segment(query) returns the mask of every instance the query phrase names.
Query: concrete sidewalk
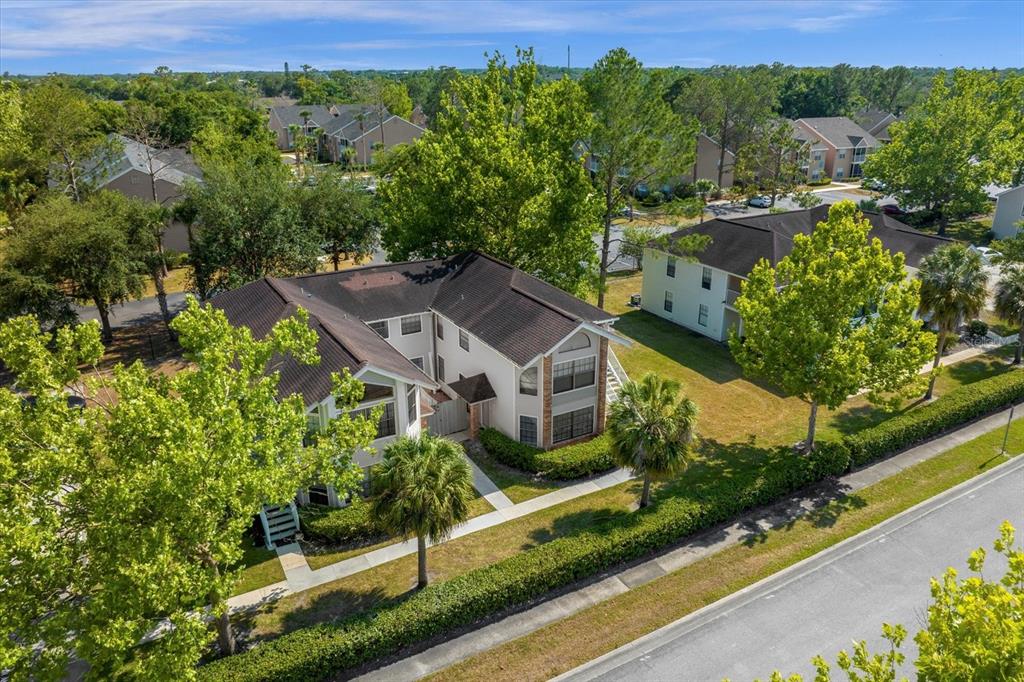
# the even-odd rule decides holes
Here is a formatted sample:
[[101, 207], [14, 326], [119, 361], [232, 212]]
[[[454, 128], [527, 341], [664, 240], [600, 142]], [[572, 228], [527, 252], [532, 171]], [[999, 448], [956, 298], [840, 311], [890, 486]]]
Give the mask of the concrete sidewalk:
[[[228, 605], [232, 611], [244, 610], [339, 579], [352, 575], [417, 552], [416, 538], [392, 544], [315, 570], [309, 568], [297, 545], [288, 545], [277, 549], [287, 576], [285, 581], [229, 598]], [[515, 505], [474, 465], [474, 485], [478, 475], [487, 480], [479, 484], [484, 488], [493, 487], [500, 497], [495, 511], [469, 519], [454, 530], [449, 540], [459, 538], [562, 503], [628, 481], [631, 475], [625, 470], [619, 470], [547, 493]], [[484, 495], [489, 501], [497, 494], [493, 492]], [[429, 547], [441, 543], [428, 543]], [[502, 497], [507, 504], [499, 501]]]
[[[1011, 410], [1007, 409], [882, 461], [842, 476], [834, 488], [809, 496], [794, 496], [769, 507], [751, 512], [726, 527], [710, 529], [689, 539], [685, 544], [647, 561], [622, 570], [602, 580], [508, 617], [364, 675], [357, 679], [389, 682], [418, 679], [509, 641], [531, 633], [547, 625], [680, 569], [699, 560], [757, 536], [767, 529], [791, 522], [839, 497], [864, 488], [1005, 425]], [[1024, 417], [1024, 410], [1019, 405], [1014, 414], [1015, 421]]]

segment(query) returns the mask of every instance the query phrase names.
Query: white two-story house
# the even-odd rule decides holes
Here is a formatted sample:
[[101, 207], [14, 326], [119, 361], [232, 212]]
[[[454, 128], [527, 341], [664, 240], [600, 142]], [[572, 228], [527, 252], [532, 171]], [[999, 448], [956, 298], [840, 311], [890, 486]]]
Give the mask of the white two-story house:
[[[767, 260], [773, 267], [792, 250], [793, 238], [797, 233], [810, 234], [818, 223], [827, 220], [829, 205], [822, 205], [809, 209], [781, 213], [713, 220], [673, 233], [668, 242], [687, 234], [704, 234], [711, 238], [711, 244], [692, 259], [683, 259], [672, 255], [653, 243], [645, 249], [641, 304], [642, 309], [717, 341], [726, 341], [733, 328], [742, 336], [742, 320], [734, 305], [741, 292], [742, 283], [760, 260]], [[873, 225], [868, 238], [879, 238], [887, 250], [904, 253], [908, 275], [913, 275], [921, 260], [938, 247], [951, 243], [949, 239], [919, 232], [887, 215], [865, 212], [864, 217]]]
[[[275, 322], [304, 307], [319, 338], [320, 365], [306, 366], [287, 359], [281, 369], [281, 395], [301, 394], [307, 407], [311, 430], [319, 429], [338, 414], [331, 391], [331, 374], [346, 368], [366, 385], [359, 411], [384, 406], [373, 448], [356, 454], [357, 463], [367, 469], [379, 461], [382, 447], [402, 434], [415, 435], [425, 430], [442, 435], [465, 431], [471, 438], [487, 425], [518, 441], [546, 449], [590, 437], [604, 430], [608, 341], [626, 342], [611, 329], [615, 317], [509, 265], [478, 252], [468, 252], [450, 258], [373, 266], [281, 279], [265, 278], [217, 296], [212, 303], [224, 311], [232, 324], [248, 326], [258, 338], [267, 333]], [[343, 503], [332, 489], [321, 487], [300, 493], [299, 500], [338, 506]]]

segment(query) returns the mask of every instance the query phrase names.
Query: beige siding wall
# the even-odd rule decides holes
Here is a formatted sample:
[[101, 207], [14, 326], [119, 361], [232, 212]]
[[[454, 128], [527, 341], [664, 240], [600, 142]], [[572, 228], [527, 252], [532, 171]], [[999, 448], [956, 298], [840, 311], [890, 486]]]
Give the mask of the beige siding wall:
[[387, 150], [398, 144], [409, 143], [419, 138], [425, 131], [417, 126], [397, 116], [385, 120], [382, 130], [380, 125], [368, 131], [363, 138], [354, 141], [352, 145], [356, 150], [356, 163], [367, 166], [373, 162], [374, 146], [382, 142]]
[[[105, 189], [120, 192], [126, 196], [150, 201], [154, 198], [149, 175], [140, 171], [133, 169], [113, 179], [102, 187]], [[163, 240], [164, 249], [181, 252], [189, 252], [188, 227], [184, 224], [176, 221], [171, 223], [165, 232]], [[170, 206], [183, 196], [182, 187], [158, 178], [156, 185], [157, 201], [166, 206]]]
[[[694, 182], [699, 179], [707, 179], [719, 184], [718, 170], [721, 159], [721, 147], [716, 141], [703, 134], [699, 134], [697, 138], [696, 153], [696, 159], [690, 181]], [[722, 176], [720, 185], [724, 188], [731, 187], [734, 181], [734, 175], [735, 155], [726, 149]]]

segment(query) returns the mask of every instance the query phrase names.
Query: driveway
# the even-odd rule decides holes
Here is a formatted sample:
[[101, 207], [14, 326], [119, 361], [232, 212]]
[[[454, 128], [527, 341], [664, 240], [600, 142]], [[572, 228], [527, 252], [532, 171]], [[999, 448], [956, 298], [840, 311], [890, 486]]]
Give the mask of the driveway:
[[[113, 306], [110, 313], [111, 325], [117, 327], [145, 324], [161, 320], [161, 313], [156, 296], [127, 302], [122, 304]], [[172, 314], [185, 308], [186, 293], [172, 293], [167, 295], [168, 306]], [[75, 310], [81, 320], [99, 320], [99, 314], [94, 306], [76, 306]]]
[[727, 677], [737, 682], [766, 677], [775, 669], [813, 679], [812, 656], [819, 653], [832, 663], [840, 649], [851, 650], [851, 640], [867, 640], [870, 651], [883, 652], [886, 646], [880, 635], [882, 622], [902, 623], [911, 634], [903, 648], [908, 660], [902, 672], [912, 676], [916, 648], [911, 639], [923, 622], [930, 599], [929, 579], [953, 565], [964, 577], [967, 556], [980, 545], [989, 551], [984, 573], [990, 580], [1005, 571], [1005, 561], [990, 550], [1001, 522], [1008, 519], [1021, 533], [1024, 526], [1024, 456], [934, 498], [870, 530], [562, 676], [566, 680], [717, 681]]

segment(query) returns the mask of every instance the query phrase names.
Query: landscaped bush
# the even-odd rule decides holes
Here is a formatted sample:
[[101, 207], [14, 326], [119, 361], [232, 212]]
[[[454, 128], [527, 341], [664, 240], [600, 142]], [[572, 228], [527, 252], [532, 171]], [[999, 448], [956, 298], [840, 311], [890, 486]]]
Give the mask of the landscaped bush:
[[853, 466], [859, 466], [917, 444], [951, 429], [1000, 409], [1024, 398], [1024, 371], [1009, 371], [1003, 374], [960, 387], [929, 404], [921, 406], [907, 413], [893, 417], [876, 426], [845, 437], [843, 441], [848, 450]]
[[350, 504], [343, 508], [333, 508], [318, 506], [307, 506], [300, 509], [300, 520], [303, 532], [308, 539], [334, 545], [373, 541], [384, 536], [371, 520], [369, 512], [370, 506], [360, 498], [354, 497]]
[[505, 465], [531, 473], [535, 473], [554, 480], [568, 480], [585, 477], [612, 469], [615, 465], [610, 453], [607, 437], [602, 435], [588, 441], [574, 444], [546, 451], [517, 442], [493, 428], [483, 428], [480, 433], [479, 439], [486, 451], [498, 461]]
[[968, 324], [968, 335], [975, 338], [982, 338], [987, 336], [989, 330], [989, 326], [985, 321], [975, 319]]
[[807, 182], [807, 186], [825, 186], [831, 184], [833, 178], [826, 176], [824, 176], [817, 180], [812, 180]]
[[380, 606], [334, 623], [325, 623], [298, 630], [261, 644], [250, 651], [212, 663], [200, 670], [201, 679], [240, 681], [320, 680], [392, 653], [406, 646], [472, 623], [623, 562], [636, 559], [694, 533], [727, 520], [748, 509], [772, 502], [829, 474], [839, 473], [846, 460], [835, 461], [830, 455], [816, 453], [804, 458], [783, 450], [767, 458], [760, 468], [732, 477], [721, 477], [678, 496], [662, 500], [647, 510], [604, 521], [579, 534], [561, 538], [496, 563], [427, 587], [401, 603]]

